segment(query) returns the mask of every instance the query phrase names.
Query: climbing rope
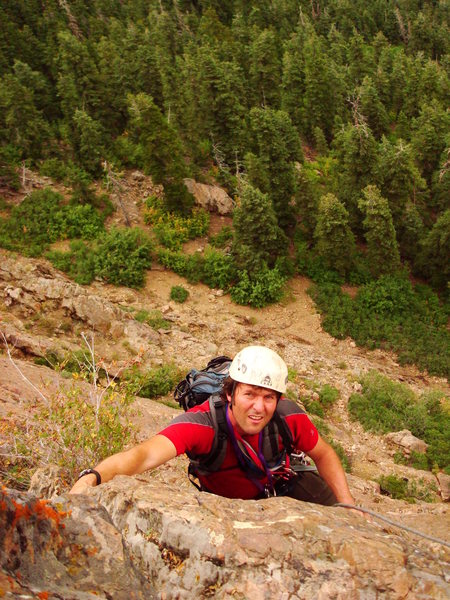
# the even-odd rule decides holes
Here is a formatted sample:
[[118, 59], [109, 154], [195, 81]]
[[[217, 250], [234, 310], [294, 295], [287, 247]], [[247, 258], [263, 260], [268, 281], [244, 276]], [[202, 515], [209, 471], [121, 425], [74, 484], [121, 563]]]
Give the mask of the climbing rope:
[[450, 547], [450, 543], [440, 539], [430, 536], [412, 528], [403, 525], [396, 522], [373, 511], [357, 506], [351, 504], [341, 503], [335, 503], [334, 506], [347, 508], [357, 510], [364, 513], [368, 514], [388, 523], [389, 524], [398, 527], [407, 531], [415, 535], [417, 535], [434, 542], [445, 546]]

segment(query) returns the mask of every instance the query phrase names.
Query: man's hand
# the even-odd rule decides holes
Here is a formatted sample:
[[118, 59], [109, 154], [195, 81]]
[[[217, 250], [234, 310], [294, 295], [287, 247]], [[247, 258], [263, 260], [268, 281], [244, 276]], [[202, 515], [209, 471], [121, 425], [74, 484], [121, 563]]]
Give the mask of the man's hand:
[[87, 489], [91, 487], [96, 487], [97, 480], [95, 474], [90, 473], [80, 478], [80, 479], [76, 482], [72, 488], [69, 493], [72, 494], [82, 494], [86, 493]]

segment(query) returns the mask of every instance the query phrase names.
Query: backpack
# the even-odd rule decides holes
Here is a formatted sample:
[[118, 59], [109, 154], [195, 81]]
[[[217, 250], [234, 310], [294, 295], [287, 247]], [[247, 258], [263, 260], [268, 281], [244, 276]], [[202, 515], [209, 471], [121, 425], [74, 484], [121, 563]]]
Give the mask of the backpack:
[[230, 358], [226, 356], [218, 356], [208, 362], [207, 366], [203, 370], [191, 369], [184, 379], [177, 384], [174, 393], [174, 397], [181, 407], [186, 411], [202, 403], [214, 394], [219, 394], [222, 388], [222, 384], [228, 373], [231, 362]]
[[[199, 487], [192, 478], [199, 474], [204, 475], [217, 471], [220, 467], [225, 457], [228, 440], [228, 431], [225, 413], [226, 403], [220, 396], [223, 381], [228, 375], [231, 359], [226, 356], [219, 356], [209, 361], [204, 370], [191, 369], [183, 380], [179, 382], [174, 391], [174, 398], [185, 411], [204, 402], [209, 399], [210, 412], [213, 420], [216, 433], [210, 453], [199, 457], [190, 456], [189, 473], [192, 483]], [[298, 455], [293, 452], [291, 432], [278, 412], [275, 410], [274, 417], [264, 431], [264, 443], [266, 460], [270, 463], [280, 456], [278, 440], [281, 435], [285, 451], [291, 458], [291, 467], [296, 471], [312, 469], [305, 460], [303, 454]]]

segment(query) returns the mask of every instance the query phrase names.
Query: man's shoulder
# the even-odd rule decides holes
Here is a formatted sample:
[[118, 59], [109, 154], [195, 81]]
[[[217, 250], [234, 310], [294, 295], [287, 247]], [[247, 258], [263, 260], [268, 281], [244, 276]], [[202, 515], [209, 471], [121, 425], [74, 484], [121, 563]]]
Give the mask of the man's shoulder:
[[276, 411], [278, 415], [284, 418], [293, 415], [303, 415], [307, 413], [300, 405], [293, 401], [282, 396], [277, 405]]
[[210, 426], [214, 427], [213, 421], [210, 410], [209, 401], [207, 400], [201, 404], [194, 407], [185, 412], [181, 413], [172, 420], [171, 424], [187, 424], [185, 425], [193, 424], [197, 424], [206, 426]]

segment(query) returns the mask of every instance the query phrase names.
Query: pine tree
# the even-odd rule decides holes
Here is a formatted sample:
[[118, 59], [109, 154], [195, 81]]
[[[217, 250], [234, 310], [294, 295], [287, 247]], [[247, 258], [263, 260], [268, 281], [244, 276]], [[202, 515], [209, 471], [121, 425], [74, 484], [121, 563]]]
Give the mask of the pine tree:
[[22, 158], [40, 158], [43, 144], [50, 136], [50, 131], [47, 123], [44, 119], [42, 112], [36, 105], [35, 94], [46, 85], [42, 76], [23, 63], [16, 62], [14, 66], [15, 73], [7, 73], [0, 80], [0, 144], [10, 144], [16, 147]]
[[146, 172], [151, 175], [154, 182], [164, 186], [166, 206], [169, 211], [189, 212], [193, 204], [193, 198], [183, 183], [183, 178], [187, 176], [187, 171], [184, 160], [181, 142], [176, 132], [167, 121], [161, 111], [149, 96], [142, 93], [129, 96], [130, 128], [132, 136], [142, 148], [143, 165]]
[[272, 267], [278, 257], [286, 255], [287, 241], [286, 237], [277, 224], [277, 218], [268, 195], [253, 187], [249, 183], [243, 184], [240, 203], [233, 212], [233, 219], [234, 237], [232, 251], [237, 267], [251, 274], [261, 271], [265, 265]]
[[301, 231], [308, 241], [312, 241], [317, 222], [318, 210], [318, 193], [314, 184], [308, 176], [309, 174], [305, 169], [303, 165], [297, 169], [296, 180], [297, 181], [295, 199]]
[[376, 89], [371, 78], [366, 76], [358, 90], [358, 93], [360, 101], [360, 109], [361, 113], [365, 118], [375, 137], [378, 139], [387, 131], [389, 122], [388, 121], [388, 116], [384, 107], [380, 100]]
[[101, 110], [102, 104], [102, 93], [97, 66], [92, 53], [90, 45], [64, 30], [58, 35], [59, 49], [57, 60], [58, 69], [57, 82], [57, 90], [60, 100], [61, 108], [67, 124], [70, 124], [76, 109], [81, 109], [89, 113], [93, 119], [97, 119], [97, 110]]
[[104, 151], [103, 140], [104, 134], [101, 125], [93, 119], [84, 111], [80, 110], [76, 110], [73, 117], [73, 136], [71, 141], [76, 155], [77, 161], [87, 172], [94, 176], [99, 176], [102, 171], [101, 161], [104, 156]]
[[417, 264], [420, 272], [430, 280], [433, 286], [443, 291], [449, 292], [450, 270], [450, 263], [449, 259], [450, 253], [450, 209], [442, 213], [426, 236], [423, 241], [420, 255], [418, 258]]
[[277, 216], [279, 226], [284, 230], [292, 226], [295, 220], [295, 209], [294, 200], [296, 189], [296, 171], [295, 162], [303, 159], [298, 135], [289, 117], [285, 112], [268, 109], [261, 109], [253, 108], [250, 113], [250, 120], [252, 136], [254, 143], [254, 154], [258, 157], [259, 169], [263, 169], [266, 175], [257, 182], [250, 181], [254, 186], [263, 179], [270, 185], [260, 191], [269, 194]]
[[399, 222], [396, 228], [400, 251], [402, 257], [410, 262], [411, 266], [415, 264], [419, 253], [421, 242], [425, 235], [425, 229], [423, 220], [415, 204], [408, 202], [404, 209], [401, 222]]
[[311, 36], [304, 45], [304, 62], [305, 92], [303, 98], [303, 115], [305, 120], [302, 129], [311, 140], [313, 136], [314, 127], [321, 127], [327, 139], [331, 139], [335, 115], [337, 111], [338, 102], [337, 93], [340, 87], [332, 59], [325, 54], [320, 38]]
[[250, 62], [249, 71], [251, 96], [251, 104], [255, 106], [264, 106], [273, 108], [277, 108], [280, 102], [281, 64], [280, 51], [278, 47], [276, 36], [273, 30], [269, 29], [263, 29], [250, 44], [249, 52]]
[[362, 197], [360, 198], [359, 207], [361, 211], [365, 216], [363, 223], [367, 245], [367, 258], [372, 275], [375, 277], [385, 274], [392, 273], [400, 269], [400, 258], [396, 236], [391, 214], [387, 200], [381, 196], [379, 189], [375, 186], [369, 184], [362, 192]]
[[305, 120], [303, 105], [301, 101], [305, 92], [305, 68], [304, 47], [306, 34], [303, 28], [298, 28], [295, 34], [284, 44], [284, 52], [282, 62], [282, 109], [289, 114], [292, 122], [299, 132], [306, 133], [304, 130]]
[[360, 215], [358, 211], [358, 202], [362, 189], [373, 181], [373, 174], [377, 160], [377, 144], [370, 129], [355, 108], [355, 124], [344, 127], [336, 136], [333, 144], [338, 164], [338, 185], [339, 195], [348, 211], [352, 230], [357, 231], [360, 221]]
[[448, 133], [450, 129], [450, 113], [444, 109], [438, 101], [434, 100], [430, 105], [423, 105], [419, 116], [414, 122], [412, 127], [413, 131], [411, 142], [416, 153], [416, 157], [422, 169], [422, 173], [428, 182], [430, 182], [434, 171], [438, 168], [441, 154], [448, 145]]
[[374, 178], [379, 185], [382, 196], [388, 200], [395, 227], [401, 225], [404, 215], [405, 207], [408, 201], [413, 201], [422, 194], [425, 189], [426, 185], [415, 163], [412, 147], [400, 138], [394, 143], [383, 136], [378, 152], [377, 162], [374, 168]]
[[315, 250], [323, 259], [327, 267], [336, 271], [342, 275], [346, 275], [351, 270], [356, 248], [355, 239], [348, 223], [348, 213], [344, 206], [334, 194], [329, 193], [321, 197], [319, 201], [317, 223], [314, 234], [315, 242]]
[[245, 111], [244, 105], [245, 97], [242, 71], [236, 62], [222, 61], [216, 52], [208, 44], [199, 48], [192, 45], [186, 51], [183, 58], [182, 69], [184, 80], [183, 88], [179, 95], [182, 99], [184, 108], [179, 128], [194, 147], [206, 142], [219, 148], [228, 164], [233, 164], [237, 156], [242, 158], [244, 145]]

